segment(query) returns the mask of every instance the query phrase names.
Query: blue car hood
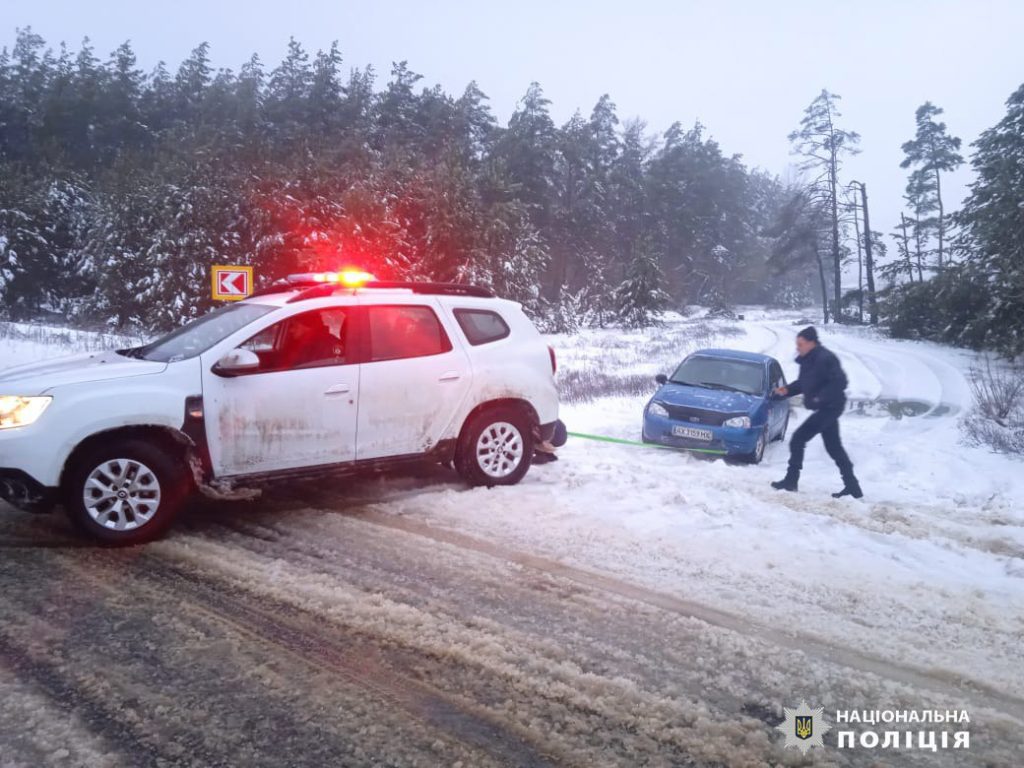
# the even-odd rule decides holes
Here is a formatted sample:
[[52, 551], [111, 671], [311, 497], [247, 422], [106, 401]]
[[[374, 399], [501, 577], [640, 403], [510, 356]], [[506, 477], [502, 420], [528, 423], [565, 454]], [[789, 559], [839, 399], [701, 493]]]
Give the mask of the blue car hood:
[[672, 405], [690, 407], [725, 413], [748, 413], [763, 401], [763, 397], [736, 392], [668, 383], [662, 386], [655, 395], [653, 399]]

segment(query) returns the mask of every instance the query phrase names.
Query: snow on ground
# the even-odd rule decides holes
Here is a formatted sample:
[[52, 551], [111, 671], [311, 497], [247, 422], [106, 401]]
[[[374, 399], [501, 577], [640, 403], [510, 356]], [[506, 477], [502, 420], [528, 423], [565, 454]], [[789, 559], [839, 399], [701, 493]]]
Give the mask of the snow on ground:
[[[851, 411], [841, 422], [844, 439], [867, 496], [861, 501], [831, 499], [841, 480], [818, 439], [810, 445], [799, 494], [776, 493], [768, 484], [784, 474], [787, 452], [784, 445], [773, 444], [761, 466], [742, 465], [667, 451], [573, 439], [561, 450], [559, 463], [535, 468], [518, 487], [472, 491], [443, 482], [374, 506], [379, 513], [409, 517], [618, 578], [742, 617], [757, 625], [795, 631], [948, 679], [974, 681], [1012, 696], [1024, 689], [1024, 671], [1019, 662], [1024, 623], [1024, 484], [1020, 461], [961, 444], [958, 422], [972, 407], [966, 375], [976, 356], [932, 344], [893, 341], [869, 329], [823, 328], [823, 342], [838, 353], [850, 378]], [[562, 415], [572, 431], [636, 439], [655, 372], [665, 372], [696, 347], [720, 346], [766, 352], [779, 358], [789, 379], [796, 375], [793, 340], [801, 315], [749, 309], [742, 320], [673, 317], [666, 326], [642, 332], [591, 329], [572, 337], [553, 337], [563, 378], [592, 373], [650, 381], [648, 391], [564, 405]], [[13, 365], [91, 344], [115, 344], [70, 332], [66, 337], [8, 326], [0, 335], [0, 366]], [[791, 431], [807, 413], [795, 407]]]
[[[626, 579], [773, 626], [792, 629], [944, 676], [978, 681], [1007, 693], [1024, 690], [1024, 669], [1018, 664], [1024, 619], [1024, 486], [1020, 461], [961, 444], [957, 420], [972, 407], [966, 376], [975, 356], [931, 344], [893, 341], [867, 329], [827, 328], [822, 341], [838, 353], [848, 373], [853, 410], [841, 422], [844, 439], [867, 496], [861, 501], [831, 499], [842, 484], [819, 439], [809, 446], [800, 494], [776, 493], [768, 484], [785, 473], [787, 447], [775, 443], [760, 466], [739, 465], [661, 450], [571, 439], [555, 465], [535, 468], [520, 487], [467, 494], [451, 488], [426, 492], [380, 508], [395, 514], [409, 515]], [[693, 330], [707, 321], [679, 319], [642, 335], [590, 330], [573, 339], [555, 338], [563, 371], [594, 366], [622, 373], [667, 371], [698, 344], [761, 351], [777, 356], [790, 380], [797, 374], [793, 346], [800, 316], [747, 311], [744, 320], [711, 323], [727, 333], [721, 336]], [[646, 395], [608, 398], [562, 408], [571, 431], [638, 439]], [[791, 430], [807, 413], [795, 407]]]
[[142, 340], [136, 337], [117, 334], [92, 332], [51, 325], [5, 322], [0, 322], [0, 370], [6, 367], [58, 357], [76, 352], [92, 352], [141, 344]]

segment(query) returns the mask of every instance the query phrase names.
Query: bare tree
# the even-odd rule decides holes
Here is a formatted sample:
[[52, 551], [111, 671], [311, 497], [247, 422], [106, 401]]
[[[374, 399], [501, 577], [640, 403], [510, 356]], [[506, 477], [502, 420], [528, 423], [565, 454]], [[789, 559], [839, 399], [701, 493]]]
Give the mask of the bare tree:
[[[829, 296], [821, 245], [827, 236], [830, 224], [827, 208], [821, 199], [814, 195], [812, 189], [796, 187], [790, 189], [775, 221], [764, 233], [772, 242], [768, 262], [771, 269], [778, 275], [796, 268], [805, 269], [812, 265], [816, 266], [820, 280], [824, 324], [830, 320]], [[837, 303], [833, 308], [833, 313], [839, 310]]]

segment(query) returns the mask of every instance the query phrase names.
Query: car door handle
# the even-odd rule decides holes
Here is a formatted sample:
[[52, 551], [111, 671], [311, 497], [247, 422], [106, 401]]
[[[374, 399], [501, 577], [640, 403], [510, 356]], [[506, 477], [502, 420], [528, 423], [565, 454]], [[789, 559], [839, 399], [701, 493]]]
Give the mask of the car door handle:
[[324, 393], [327, 395], [346, 394], [350, 392], [351, 388], [349, 384], [336, 384], [327, 389]]
[[449, 371], [444, 374], [439, 378], [439, 382], [451, 382], [459, 380], [462, 376], [457, 372], [453, 371]]

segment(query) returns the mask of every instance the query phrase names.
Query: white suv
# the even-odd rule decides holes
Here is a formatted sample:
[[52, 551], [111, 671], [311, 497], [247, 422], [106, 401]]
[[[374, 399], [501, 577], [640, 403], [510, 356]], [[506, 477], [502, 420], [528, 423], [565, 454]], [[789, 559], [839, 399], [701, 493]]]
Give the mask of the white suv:
[[143, 347], [74, 357], [0, 371], [0, 496], [21, 509], [42, 510], [61, 500], [74, 521], [90, 535], [112, 544], [135, 543], [161, 535], [192, 491], [218, 496], [246, 494], [267, 481], [316, 473], [392, 467], [413, 462], [451, 462], [469, 484], [486, 486], [516, 484], [530, 468], [535, 438], [549, 439], [558, 417], [554, 354], [516, 303], [496, 298], [486, 289], [457, 284], [360, 282], [348, 275], [293, 275], [250, 299], [221, 308]]

